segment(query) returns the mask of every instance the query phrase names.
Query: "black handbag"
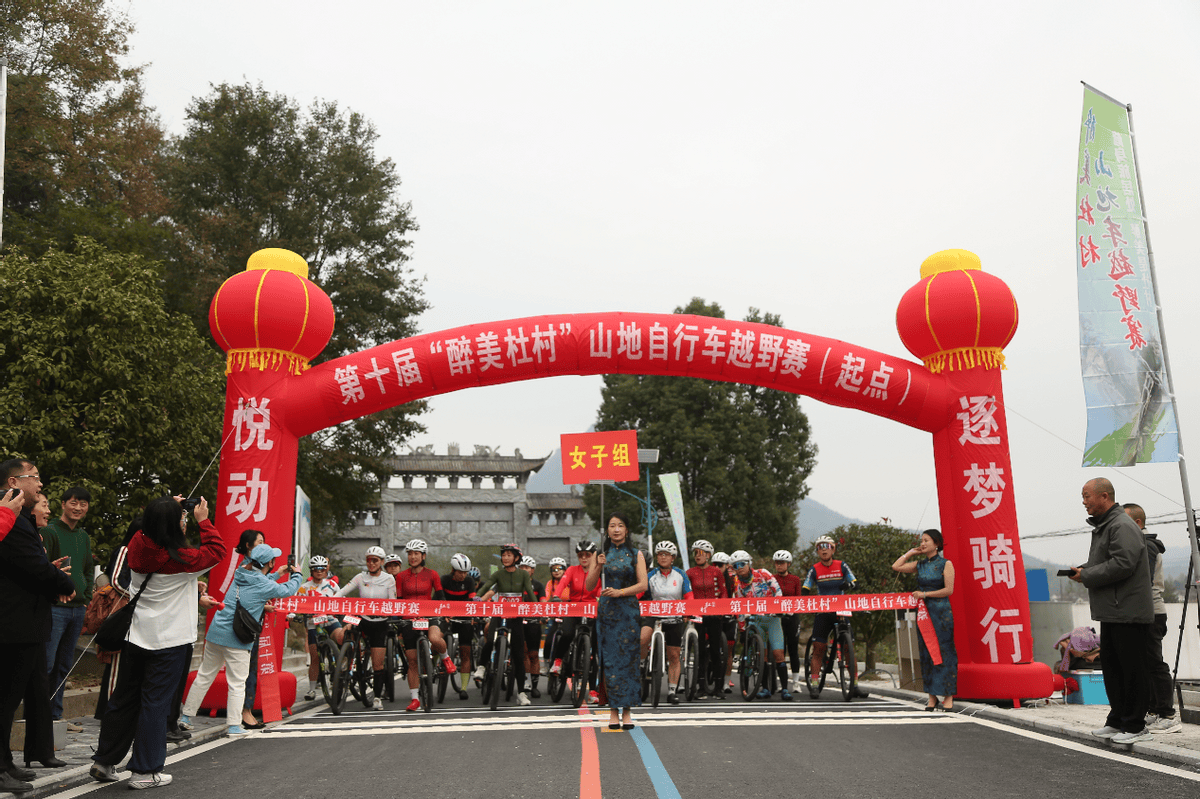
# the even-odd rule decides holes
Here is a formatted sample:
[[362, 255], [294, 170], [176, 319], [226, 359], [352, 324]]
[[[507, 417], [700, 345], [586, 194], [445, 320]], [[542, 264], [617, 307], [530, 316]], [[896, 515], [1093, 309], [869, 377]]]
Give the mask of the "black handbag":
[[94, 641], [102, 651], [117, 652], [123, 650], [124, 644], [127, 638], [131, 627], [136, 606], [152, 575], [151, 573], [145, 579], [134, 597], [128, 604], [109, 615], [100, 626], [95, 636]]
[[238, 601], [240, 594], [240, 588], [235, 598], [235, 607], [232, 627], [234, 634], [240, 642], [248, 644], [254, 642], [261, 632], [262, 624], [260, 620], [255, 619], [251, 613]]

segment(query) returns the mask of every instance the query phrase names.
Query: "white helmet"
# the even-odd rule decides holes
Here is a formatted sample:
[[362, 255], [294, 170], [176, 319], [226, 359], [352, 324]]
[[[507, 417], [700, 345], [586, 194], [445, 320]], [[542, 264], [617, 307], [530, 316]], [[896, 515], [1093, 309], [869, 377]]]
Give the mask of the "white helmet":
[[402, 558], [398, 554], [392, 553], [387, 555], [384, 559], [384, 566], [394, 563], [398, 564], [403, 562]]
[[537, 564], [536, 560], [531, 556], [525, 555], [520, 561], [519, 566], [525, 567], [536, 568]]
[[549, 563], [549, 567], [552, 569], [559, 567], [565, 569], [566, 567], [566, 562], [564, 558], [560, 557], [555, 557], [550, 559]]
[[834, 539], [827, 535], [824, 535], [815, 540], [814, 544], [819, 548], [821, 544], [828, 544], [836, 548], [836, 543]]
[[387, 557], [387, 553], [379, 546], [373, 546], [368, 548], [365, 554], [365, 558], [376, 557], [383, 561]]
[[675, 544], [669, 541], [660, 541], [655, 548], [655, 553], [656, 555], [661, 552], [666, 552], [674, 556], [678, 556], [678, 550]]
[[729, 555], [732, 563], [744, 562], [748, 563], [751, 562], [751, 556], [746, 550], [738, 550]]
[[309, 565], [310, 570], [312, 569], [321, 568], [328, 569], [329, 564], [326, 557], [318, 555], [315, 555], [310, 558]]
[[471, 560], [464, 554], [458, 553], [451, 557], [450, 564], [452, 569], [458, 571], [469, 572], [471, 568]]
[[790, 563], [794, 560], [791, 552], [782, 549], [775, 552], [773, 556], [773, 561], [778, 562], [785, 561]]
[[712, 544], [708, 540], [700, 539], [694, 542], [692, 546], [692, 550], [699, 550], [708, 553], [710, 556], [714, 554], [715, 550]]
[[428, 545], [423, 539], [412, 539], [406, 544], [405, 549], [410, 552], [414, 551], [422, 553], [428, 553]]
[[730, 556], [724, 552], [716, 552], [712, 558], [712, 562], [717, 565], [726, 564], [730, 562]]

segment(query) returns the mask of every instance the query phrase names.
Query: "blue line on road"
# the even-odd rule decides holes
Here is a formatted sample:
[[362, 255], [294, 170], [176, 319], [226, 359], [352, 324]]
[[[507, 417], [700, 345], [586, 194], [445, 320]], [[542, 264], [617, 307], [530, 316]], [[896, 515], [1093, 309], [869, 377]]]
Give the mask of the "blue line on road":
[[682, 799], [681, 795], [670, 776], [645, 732], [639, 725], [630, 732], [636, 744], [645, 767], [651, 779], [659, 799]]

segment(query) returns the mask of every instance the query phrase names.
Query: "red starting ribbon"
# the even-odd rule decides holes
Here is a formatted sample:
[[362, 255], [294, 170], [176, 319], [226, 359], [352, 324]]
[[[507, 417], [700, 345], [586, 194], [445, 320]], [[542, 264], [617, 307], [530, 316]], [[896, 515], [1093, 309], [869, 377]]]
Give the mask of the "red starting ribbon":
[[[596, 601], [564, 602], [461, 601], [368, 599], [353, 597], [337, 598], [308, 594], [273, 600], [276, 612], [310, 615], [338, 615], [349, 614], [361, 616], [483, 618], [501, 617], [512, 618], [534, 618], [595, 617]], [[737, 599], [702, 599], [671, 601], [641, 601], [639, 613], [644, 616], [659, 617], [798, 614], [805, 613], [860, 612], [913, 609], [917, 604], [909, 593], [776, 597]]]
[[927, 650], [934, 665], [941, 665], [943, 661], [936, 632], [924, 600], [920, 598], [917, 602], [917, 622], [919, 631], [926, 645]]

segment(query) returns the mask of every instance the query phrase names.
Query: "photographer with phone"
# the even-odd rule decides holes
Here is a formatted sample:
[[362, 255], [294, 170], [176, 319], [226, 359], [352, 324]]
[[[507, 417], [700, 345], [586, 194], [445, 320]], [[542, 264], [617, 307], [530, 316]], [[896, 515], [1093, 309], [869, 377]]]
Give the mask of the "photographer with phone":
[[[46, 672], [46, 644], [50, 637], [51, 606], [57, 597], [72, 595], [75, 589], [70, 576], [49, 562], [30, 513], [42, 485], [36, 465], [27, 459], [13, 459], [0, 464], [0, 475], [5, 493], [0, 515], [1, 524], [10, 513], [14, 515], [10, 529], [0, 542], [0, 648], [5, 653], [0, 659], [0, 791], [29, 791], [35, 774], [28, 765], [38, 762], [47, 767], [58, 767], [66, 764], [54, 757], [53, 737]], [[26, 731], [24, 752], [26, 769], [19, 768], [13, 761], [10, 746], [12, 723], [16, 709], [23, 700]]]
[[[51, 634], [46, 650], [52, 720], [62, 718], [65, 680], [73, 665], [76, 645], [82, 631], [87, 606], [91, 601], [93, 588], [91, 543], [89, 533], [80, 525], [90, 509], [91, 493], [83, 486], [75, 485], [63, 493], [61, 515], [40, 530], [49, 561], [56, 562], [65, 557], [64, 565], [76, 564], [71, 573], [75, 594], [71, 599], [61, 599], [51, 608], [52, 618]], [[70, 731], [81, 731], [81, 727]]]

